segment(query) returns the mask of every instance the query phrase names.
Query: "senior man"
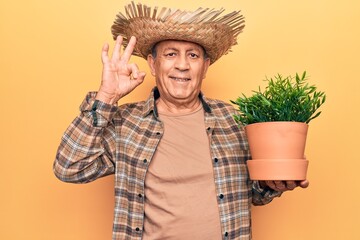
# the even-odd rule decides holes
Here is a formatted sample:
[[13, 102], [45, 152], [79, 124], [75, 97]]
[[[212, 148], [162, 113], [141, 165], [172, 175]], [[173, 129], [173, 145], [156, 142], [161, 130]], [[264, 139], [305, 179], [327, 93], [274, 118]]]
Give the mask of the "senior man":
[[[298, 186], [307, 187], [307, 181], [299, 182], [266, 181], [262, 182], [249, 180], [246, 161], [251, 158], [243, 129], [233, 121], [234, 107], [219, 100], [207, 99], [201, 91], [202, 82], [206, 75], [209, 66], [231, 49], [244, 26], [244, 19], [237, 11], [219, 18], [223, 10], [199, 9], [193, 12], [155, 8], [152, 12], [146, 5], [132, 3], [125, 7], [125, 15], [119, 13], [112, 29], [116, 41], [112, 56], [108, 55], [109, 45], [105, 44], [102, 50], [103, 71], [101, 85], [98, 91], [89, 93], [80, 108], [81, 112], [64, 133], [54, 164], [54, 171], [57, 177], [65, 182], [86, 183], [110, 174], [115, 174], [115, 203], [113, 233], [113, 239], [201, 239], [206, 240], [217, 239], [251, 239], [251, 204], [260, 205], [266, 204], [286, 190], [291, 190]], [[156, 85], [147, 99], [141, 102], [117, 105], [122, 98], [143, 82], [145, 75], [134, 63], [128, 63], [132, 54], [145, 58], [156, 81]], [[121, 51], [121, 45], [126, 46], [125, 51]]]

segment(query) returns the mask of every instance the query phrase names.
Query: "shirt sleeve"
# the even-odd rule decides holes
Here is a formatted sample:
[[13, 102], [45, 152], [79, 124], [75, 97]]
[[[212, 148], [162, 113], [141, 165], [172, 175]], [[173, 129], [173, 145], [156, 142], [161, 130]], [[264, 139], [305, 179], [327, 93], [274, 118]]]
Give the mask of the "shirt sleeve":
[[96, 92], [89, 92], [80, 107], [80, 115], [74, 119], [63, 135], [57, 151], [56, 158], [53, 165], [53, 170], [57, 178], [65, 182], [80, 183], [85, 183], [90, 182], [98, 178], [114, 173], [115, 165], [116, 140], [115, 136], [115, 128], [112, 120], [118, 109], [117, 105], [111, 105], [95, 100]]
[[259, 183], [259, 181], [253, 181], [252, 184], [252, 202], [254, 206], [264, 205], [269, 203], [276, 197], [280, 197], [282, 193], [274, 190], [267, 187], [266, 188], [262, 188]]

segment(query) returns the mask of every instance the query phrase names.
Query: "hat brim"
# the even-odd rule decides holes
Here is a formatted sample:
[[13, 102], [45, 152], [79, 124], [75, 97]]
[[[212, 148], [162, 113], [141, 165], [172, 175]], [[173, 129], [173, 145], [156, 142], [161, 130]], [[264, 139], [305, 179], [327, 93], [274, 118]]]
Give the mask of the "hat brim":
[[132, 54], [146, 59], [151, 52], [152, 47], [157, 43], [166, 40], [174, 40], [194, 42], [198, 44], [204, 48], [209, 58], [211, 64], [230, 51], [232, 46], [237, 44], [236, 37], [241, 32], [245, 25], [243, 16], [239, 14], [239, 11], [233, 12], [220, 18], [217, 17], [223, 12], [223, 9], [217, 10], [201, 9], [191, 12], [176, 10], [171, 10], [164, 7], [159, 13], [156, 7], [151, 14], [151, 9], [145, 5], [137, 4], [137, 8], [133, 2], [125, 7], [127, 17], [119, 13], [111, 29], [115, 40], [119, 34], [123, 37], [123, 43], [125, 47], [132, 36], [136, 36], [137, 42]]

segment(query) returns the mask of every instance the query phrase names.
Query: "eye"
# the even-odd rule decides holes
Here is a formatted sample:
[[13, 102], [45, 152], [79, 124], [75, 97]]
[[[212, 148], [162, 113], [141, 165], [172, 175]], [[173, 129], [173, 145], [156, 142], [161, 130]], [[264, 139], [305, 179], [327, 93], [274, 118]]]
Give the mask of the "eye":
[[176, 56], [176, 53], [174, 52], [169, 52], [164, 54], [166, 55], [164, 56], [168, 57], [172, 57]]
[[188, 55], [192, 58], [199, 58], [199, 55], [195, 53], [191, 53]]

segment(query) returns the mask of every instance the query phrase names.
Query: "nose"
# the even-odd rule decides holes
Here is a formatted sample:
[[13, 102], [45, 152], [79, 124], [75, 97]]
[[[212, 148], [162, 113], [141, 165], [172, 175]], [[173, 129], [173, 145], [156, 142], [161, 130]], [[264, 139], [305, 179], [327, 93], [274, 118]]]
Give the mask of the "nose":
[[175, 63], [175, 67], [177, 70], [184, 71], [188, 70], [190, 66], [189, 63], [189, 62], [185, 54], [182, 54], [178, 56]]

